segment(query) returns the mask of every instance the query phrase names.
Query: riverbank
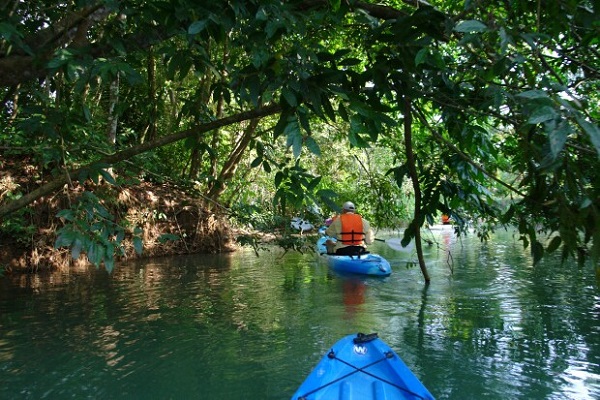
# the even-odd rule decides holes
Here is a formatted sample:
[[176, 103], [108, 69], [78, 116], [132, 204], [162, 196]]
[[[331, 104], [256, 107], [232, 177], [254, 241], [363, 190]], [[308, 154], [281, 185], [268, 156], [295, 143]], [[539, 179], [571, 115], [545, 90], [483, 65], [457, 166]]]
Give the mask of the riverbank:
[[[57, 216], [60, 211], [81, 203], [83, 193], [91, 193], [100, 200], [100, 204], [114, 217], [114, 223], [125, 227], [125, 235], [119, 246], [122, 252], [116, 260], [199, 253], [221, 253], [236, 250], [234, 234], [227, 214], [222, 209], [210, 209], [203, 198], [192, 195], [172, 184], [145, 182], [118, 185], [88, 183], [84, 186], [74, 182], [71, 187], [65, 188], [51, 197], [40, 198], [25, 209], [11, 215], [3, 221], [0, 231], [0, 270], [7, 273], [53, 271], [90, 264], [84, 252], [74, 259], [71, 250], [66, 248], [55, 248], [57, 233], [68, 221]], [[20, 195], [24, 188], [31, 191], [26, 185], [32, 181], [30, 174], [35, 173], [35, 168], [17, 163], [4, 164], [0, 176], [0, 202], [10, 201]], [[139, 255], [134, 244], [135, 235], [142, 239], [143, 251]], [[104, 216], [94, 215], [99, 221]]]

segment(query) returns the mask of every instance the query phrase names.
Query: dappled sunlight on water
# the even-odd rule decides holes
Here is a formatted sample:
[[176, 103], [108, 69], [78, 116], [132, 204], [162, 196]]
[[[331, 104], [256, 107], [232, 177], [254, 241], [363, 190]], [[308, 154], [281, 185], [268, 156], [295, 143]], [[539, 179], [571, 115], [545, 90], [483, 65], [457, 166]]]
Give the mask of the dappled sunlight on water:
[[312, 254], [284, 253], [275, 249], [256, 257], [251, 250], [231, 254], [175, 257], [119, 265], [111, 275], [97, 269], [52, 275], [34, 275], [0, 279], [0, 398], [46, 399], [71, 398], [138, 398], [275, 399], [288, 398], [330, 346], [346, 334], [378, 332], [434, 394], [439, 399], [505, 398], [592, 399], [600, 397], [600, 293], [592, 268], [563, 265], [552, 259], [534, 267], [531, 258], [510, 233], [499, 233], [495, 240], [482, 244], [475, 238], [457, 238], [446, 231], [431, 233], [431, 245], [424, 248], [432, 284], [426, 286], [412, 254], [397, 251], [379, 242], [370, 249], [383, 255], [392, 263], [393, 275], [383, 278], [335, 275]]

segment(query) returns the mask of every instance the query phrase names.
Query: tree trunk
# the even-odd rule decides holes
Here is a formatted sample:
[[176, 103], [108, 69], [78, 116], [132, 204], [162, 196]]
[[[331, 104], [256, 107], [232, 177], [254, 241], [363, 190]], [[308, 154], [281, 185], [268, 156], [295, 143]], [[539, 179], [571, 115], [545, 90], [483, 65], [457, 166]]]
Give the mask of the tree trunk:
[[413, 223], [415, 227], [415, 242], [419, 264], [421, 270], [425, 279], [426, 283], [430, 283], [430, 279], [423, 255], [422, 244], [420, 232], [420, 228], [421, 224], [419, 222], [421, 219], [420, 213], [421, 205], [421, 194], [415, 158], [412, 146], [412, 117], [411, 102], [409, 98], [403, 95], [404, 105], [404, 136], [407, 161], [407, 165], [413, 186], [415, 197]]
[[147, 62], [148, 90], [148, 99], [149, 103], [148, 118], [148, 126], [140, 141], [142, 143], [146, 141], [152, 141], [156, 138], [157, 132], [158, 111], [157, 96], [156, 67], [155, 55], [152, 46], [149, 51]]
[[[228, 44], [230, 39], [226, 38], [223, 45], [223, 57], [222, 61], [223, 69], [219, 72], [221, 72], [221, 84], [226, 85], [226, 81], [225, 78], [227, 74], [225, 67], [228, 63], [229, 59]], [[221, 91], [217, 100], [216, 117], [221, 119], [223, 115], [224, 97], [222, 91]], [[214, 130], [211, 143], [211, 147], [214, 151], [219, 147], [220, 141], [220, 130]], [[218, 165], [218, 157], [216, 155], [211, 158], [210, 176], [216, 176]]]
[[211, 185], [207, 196], [214, 201], [217, 202], [220, 196], [224, 191], [226, 187], [226, 182], [233, 176], [237, 169], [244, 153], [254, 136], [260, 120], [257, 118], [250, 121], [250, 123], [246, 128], [242, 136], [237, 142], [235, 147], [223, 166], [217, 178]]
[[[116, 144], [117, 131], [118, 123], [118, 113], [117, 108], [119, 96], [119, 76], [118, 73], [110, 83], [109, 88], [109, 98], [108, 117], [106, 133], [107, 137], [107, 141], [114, 151]], [[112, 167], [107, 168], [107, 172], [111, 175], [113, 175], [113, 171]]]

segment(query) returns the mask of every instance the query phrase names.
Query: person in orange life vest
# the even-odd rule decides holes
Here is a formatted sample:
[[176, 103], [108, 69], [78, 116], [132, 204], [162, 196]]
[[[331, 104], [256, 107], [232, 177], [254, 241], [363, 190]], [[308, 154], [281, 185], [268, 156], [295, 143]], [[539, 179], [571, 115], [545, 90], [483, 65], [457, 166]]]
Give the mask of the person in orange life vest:
[[333, 220], [331, 224], [325, 231], [326, 235], [336, 239], [335, 243], [329, 240], [326, 244], [329, 252], [337, 254], [359, 254], [365, 251], [365, 244], [369, 244], [373, 243], [373, 233], [369, 222], [356, 213], [355, 205], [352, 202], [348, 201], [343, 204], [341, 215]]

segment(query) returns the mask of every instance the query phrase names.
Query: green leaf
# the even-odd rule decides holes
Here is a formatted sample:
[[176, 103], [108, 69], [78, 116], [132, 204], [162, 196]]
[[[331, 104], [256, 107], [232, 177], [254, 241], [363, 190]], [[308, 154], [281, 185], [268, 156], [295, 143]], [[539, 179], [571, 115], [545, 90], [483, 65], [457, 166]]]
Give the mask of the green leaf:
[[60, 210], [56, 215], [57, 217], [62, 218], [63, 218], [68, 221], [72, 221], [75, 219], [75, 215], [72, 209], [64, 209], [64, 210]]
[[[141, 238], [137, 236], [134, 236], [132, 240], [133, 240], [133, 242], [134, 248], [137, 254], [142, 254], [143, 250], [143, 243]], [[159, 242], [161, 239], [161, 238], [165, 235], [161, 235], [163, 236], [159, 237]], [[176, 235], [171, 235], [174, 236]], [[173, 239], [176, 240], [178, 239]]]
[[428, 48], [422, 48], [422, 49], [418, 51], [416, 56], [415, 57], [415, 66], [419, 66], [420, 64], [424, 63], [426, 58], [428, 55]]
[[85, 182], [89, 177], [89, 170], [86, 168], [84, 168], [80, 170], [78, 176], [78, 181], [80, 184], [84, 184]]
[[109, 274], [113, 272], [115, 262], [114, 257], [110, 258], [106, 258], [102, 261], [104, 261], [104, 265], [106, 270]]
[[544, 248], [542, 244], [538, 241], [536, 240], [532, 243], [531, 252], [531, 253], [533, 257], [534, 264], [537, 264], [542, 258], [544, 254]]
[[455, 26], [454, 31], [464, 33], [479, 32], [483, 32], [487, 30], [487, 26], [483, 23], [479, 21], [475, 20], [467, 20], [459, 23]]
[[288, 104], [292, 107], [296, 107], [298, 104], [296, 96], [294, 92], [288, 88], [283, 88], [282, 91], [282, 96], [287, 103]]
[[310, 125], [306, 111], [304, 108], [300, 108], [297, 113], [298, 117], [298, 119], [303, 129], [310, 135], [311, 133]]
[[125, 233], [123, 229], [118, 229], [117, 232], [116, 239], [116, 243], [120, 244], [124, 239], [125, 235]]
[[92, 241], [87, 249], [87, 256], [89, 261], [95, 266], [99, 266], [99, 265], [102, 260], [102, 253], [103, 253], [99, 247], [100, 247], [97, 243], [93, 242]]
[[348, 137], [350, 144], [355, 147], [362, 148], [368, 148], [370, 147], [367, 141], [361, 137], [361, 135], [354, 131], [350, 131], [352, 132], [349, 132]]
[[4, 22], [0, 22], [0, 37], [2, 37], [8, 40], [9, 40], [14, 37], [22, 37], [22, 36], [16, 28], [15, 26], [9, 24]]
[[263, 168], [264, 171], [269, 174], [270, 172], [271, 174], [271, 168], [269, 162], [268, 163], [265, 159], [262, 164]]
[[285, 129], [285, 133], [287, 134], [287, 138], [286, 147], [292, 147], [293, 153], [295, 158], [299, 158], [301, 151], [303, 138], [301, 133], [297, 119], [294, 119], [288, 123]]
[[283, 181], [284, 177], [285, 177], [283, 173], [280, 171], [278, 171], [275, 176], [274, 181], [275, 187], [279, 187]]
[[290, 114], [285, 112], [282, 112], [274, 129], [274, 138], [278, 138], [280, 136], [285, 133], [289, 119], [294, 117], [290, 116]]
[[71, 247], [71, 255], [73, 260], [77, 260], [79, 257], [82, 250], [83, 245], [82, 241], [78, 238], [77, 237]]
[[515, 214], [516, 212], [516, 208], [513, 206], [515, 205], [511, 205], [507, 211], [500, 217], [500, 221], [506, 224], [509, 223]]
[[69, 247], [74, 241], [78, 239], [79, 234], [65, 227], [65, 228], [59, 230], [57, 238], [55, 242], [54, 247], [57, 249], [61, 247]]
[[296, 159], [300, 157], [302, 148], [303, 138], [300, 134], [293, 136], [293, 142], [292, 146], [293, 154]]
[[114, 244], [109, 242], [105, 244], [105, 248], [104, 257], [106, 263], [107, 258], [108, 259], [114, 259], [115, 249]]
[[600, 158], [600, 130], [598, 126], [589, 122], [583, 118], [577, 115], [576, 119], [579, 125], [589, 137], [591, 142], [595, 148], [597, 152]]
[[91, 122], [92, 118], [92, 116], [91, 112], [89, 108], [86, 104], [83, 104], [82, 108], [84, 119], [85, 117], [86, 122]]
[[533, 125], [551, 120], [555, 118], [557, 114], [553, 108], [548, 106], [543, 106], [536, 109], [529, 118], [528, 123]]
[[204, 30], [207, 24], [207, 20], [203, 20], [199, 21], [196, 21], [191, 24], [188, 29], [188, 34], [193, 35], [199, 33]]
[[304, 185], [306, 186], [306, 191], [308, 192], [312, 192], [318, 185], [321, 181], [323, 179], [319, 176], [309, 181], [308, 184]]
[[337, 193], [334, 191], [330, 189], [322, 189], [318, 191], [317, 190], [317, 195], [322, 198], [327, 198], [332, 199], [336, 197], [337, 197]]
[[305, 144], [309, 151], [313, 154], [319, 156], [321, 155], [320, 147], [319, 146], [312, 136], [308, 136], [305, 141]]
[[554, 252], [555, 250], [559, 248], [559, 247], [562, 242], [560, 236], [557, 236], [553, 237], [550, 243], [547, 248], [547, 252], [550, 253]]
[[336, 118], [335, 110], [334, 110], [330, 100], [327, 96], [323, 96], [322, 103], [322, 107], [325, 112], [326, 115], [328, 116], [330, 120], [335, 122]]
[[509, 44], [512, 44], [513, 42], [512, 36], [509, 35], [504, 27], [501, 27], [499, 31], [499, 35], [501, 40], [500, 45], [502, 54], [505, 54]]
[[405, 179], [408, 180], [410, 179], [410, 175], [408, 166], [407, 164], [403, 164], [393, 169], [394, 177], [394, 178], [396, 182], [399, 187], [402, 187], [403, 184]]
[[515, 96], [517, 97], [527, 99], [549, 99], [549, 95], [544, 91], [540, 90], [530, 90], [519, 94]]
[[593, 202], [589, 197], [586, 197], [580, 202], [579, 207], [580, 209], [584, 209], [592, 205], [593, 203]]
[[338, 108], [338, 113], [343, 120], [347, 122], [349, 121], [349, 116], [345, 106], [344, 105], [340, 103], [339, 107]]
[[550, 146], [551, 152], [554, 159], [558, 156], [563, 149], [569, 135], [572, 131], [571, 127], [567, 121], [561, 121], [557, 128], [549, 132], [549, 136]]
[[73, 58], [73, 54], [68, 50], [64, 49], [57, 51], [55, 58], [54, 58], [48, 62], [47, 67], [51, 69], [56, 69], [61, 67], [66, 64]]
[[257, 76], [253, 78], [251, 78], [248, 84], [250, 99], [255, 107], [257, 107], [261, 92], [261, 83]]
[[99, 174], [102, 175], [107, 182], [113, 185], [116, 185], [116, 182], [114, 178], [109, 172], [104, 169], [100, 168], [102, 169], [99, 169]]
[[252, 161], [251, 166], [251, 168], [254, 168], [258, 166], [262, 163], [263, 160], [262, 157], [257, 157]]

